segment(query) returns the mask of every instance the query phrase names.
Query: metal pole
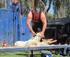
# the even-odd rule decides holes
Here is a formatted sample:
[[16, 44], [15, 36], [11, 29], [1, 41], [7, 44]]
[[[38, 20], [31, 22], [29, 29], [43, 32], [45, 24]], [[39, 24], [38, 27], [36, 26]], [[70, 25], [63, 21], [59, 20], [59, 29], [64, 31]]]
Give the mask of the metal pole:
[[33, 50], [31, 50], [31, 52], [30, 57], [33, 57]]
[[15, 12], [15, 7], [16, 6], [12, 5], [13, 15], [13, 45], [15, 43], [16, 37], [16, 24], [15, 20], [16, 20], [15, 14], [14, 10]]

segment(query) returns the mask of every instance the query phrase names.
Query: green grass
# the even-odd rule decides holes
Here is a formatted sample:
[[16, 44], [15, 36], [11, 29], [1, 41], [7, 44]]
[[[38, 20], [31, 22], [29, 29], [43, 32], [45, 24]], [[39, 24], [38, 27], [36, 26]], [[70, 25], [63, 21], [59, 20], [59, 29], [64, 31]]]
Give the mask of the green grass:
[[[0, 52], [0, 57], [27, 57], [30, 56], [26, 54], [30, 54], [30, 51], [17, 51], [15, 52]], [[34, 55], [35, 53], [34, 57], [41, 57], [40, 54], [42, 53], [39, 51], [34, 51]], [[70, 56], [63, 56], [58, 54], [56, 55], [54, 54], [51, 56], [56, 57], [70, 57]], [[36, 56], [36, 54], [37, 54], [37, 55]]]

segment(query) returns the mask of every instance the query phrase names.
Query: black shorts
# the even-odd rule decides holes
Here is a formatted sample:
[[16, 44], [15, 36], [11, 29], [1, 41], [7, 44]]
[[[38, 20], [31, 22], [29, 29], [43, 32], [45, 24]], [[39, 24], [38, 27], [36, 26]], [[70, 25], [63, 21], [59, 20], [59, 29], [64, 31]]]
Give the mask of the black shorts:
[[42, 31], [42, 22], [32, 22], [32, 27], [35, 33], [36, 31], [36, 33]]

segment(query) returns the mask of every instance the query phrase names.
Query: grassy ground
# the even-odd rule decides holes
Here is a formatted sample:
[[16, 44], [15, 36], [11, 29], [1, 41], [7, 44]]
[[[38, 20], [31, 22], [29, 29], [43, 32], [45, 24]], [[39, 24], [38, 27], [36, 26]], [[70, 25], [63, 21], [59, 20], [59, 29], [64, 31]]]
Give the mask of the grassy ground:
[[[26, 55], [30, 53], [30, 51], [18, 51], [16, 52], [0, 52], [0, 57], [28, 57], [30, 55]], [[39, 51], [34, 51], [34, 55], [35, 53], [34, 57], [41, 57], [40, 53], [41, 55], [41, 52]], [[56, 55], [54, 54], [51, 56], [56, 57], [70, 57], [70, 56], [63, 56], [58, 54]]]

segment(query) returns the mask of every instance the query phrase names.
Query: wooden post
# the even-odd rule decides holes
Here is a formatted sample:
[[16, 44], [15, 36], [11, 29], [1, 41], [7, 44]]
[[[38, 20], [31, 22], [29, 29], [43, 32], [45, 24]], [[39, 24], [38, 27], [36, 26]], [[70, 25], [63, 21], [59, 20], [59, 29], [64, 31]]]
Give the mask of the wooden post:
[[32, 0], [32, 9], [34, 9], [34, 0]]

